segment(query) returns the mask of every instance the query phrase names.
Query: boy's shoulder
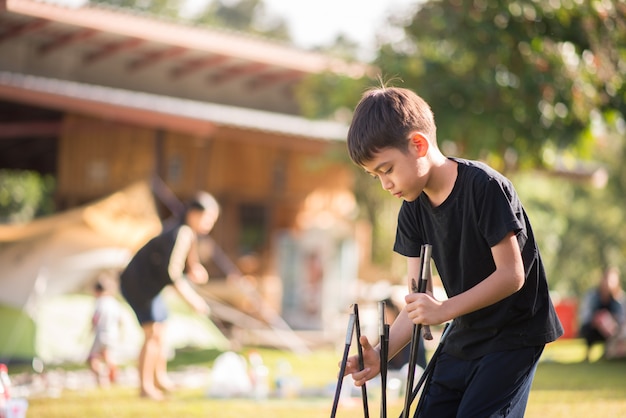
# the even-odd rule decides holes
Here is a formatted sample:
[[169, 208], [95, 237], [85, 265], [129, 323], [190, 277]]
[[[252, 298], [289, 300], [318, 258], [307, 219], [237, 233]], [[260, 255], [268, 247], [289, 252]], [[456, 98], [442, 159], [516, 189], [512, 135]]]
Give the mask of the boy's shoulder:
[[459, 166], [459, 172], [463, 171], [466, 175], [485, 175], [489, 177], [503, 177], [503, 175], [493, 168], [484, 162], [454, 157], [448, 157], [452, 160], [456, 162]]
[[511, 184], [511, 181], [501, 173], [484, 162], [459, 158], [455, 158], [449, 157], [458, 164], [458, 178], [463, 182], [478, 182], [480, 183], [494, 180], [502, 184]]

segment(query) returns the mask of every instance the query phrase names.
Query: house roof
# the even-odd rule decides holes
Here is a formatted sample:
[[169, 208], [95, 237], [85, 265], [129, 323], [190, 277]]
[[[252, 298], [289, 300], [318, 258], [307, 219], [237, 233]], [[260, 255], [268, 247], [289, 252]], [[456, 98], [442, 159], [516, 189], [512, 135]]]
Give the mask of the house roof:
[[[35, 0], [0, 0], [0, 99], [57, 110], [74, 112], [203, 136], [210, 135], [216, 127], [225, 126], [317, 139], [344, 139], [348, 128], [344, 124], [328, 121], [314, 121], [300, 117], [292, 89], [307, 76], [327, 71], [359, 77], [368, 68], [362, 64], [345, 62], [320, 53], [306, 51], [258, 37], [222, 30], [191, 26], [136, 13], [129, 10], [90, 5], [73, 8]], [[30, 120], [27, 125], [23, 122], [3, 123], [0, 138], [55, 132], [60, 125], [44, 120]]]
[[296, 116], [172, 97], [43, 77], [26, 75], [0, 71], [0, 98], [24, 103], [118, 120], [147, 126], [165, 128], [200, 136], [209, 135], [219, 126], [226, 126], [322, 140], [343, 140], [347, 133], [347, 125], [330, 121], [316, 121]]
[[[319, 53], [297, 49], [284, 43], [273, 41], [259, 37], [215, 28], [190, 26], [126, 9], [117, 9], [98, 4], [78, 7], [68, 7], [43, 1], [23, 0], [0, 0], [0, 9], [21, 15], [21, 19], [14, 19], [15, 26], [3, 35], [4, 40], [23, 35], [27, 32], [41, 32], [55, 23], [60, 29], [80, 28], [89, 32], [74, 33], [52, 39], [46, 44], [44, 53], [49, 52], [53, 49], [65, 47], [75, 42], [91, 42], [98, 33], [110, 33], [135, 40], [134, 44], [125, 46], [131, 49], [138, 49], [141, 43], [152, 42], [161, 46], [178, 47], [182, 49], [215, 54], [225, 58], [236, 59], [303, 73], [319, 73], [327, 70], [354, 76], [362, 76], [365, 68], [362, 64], [353, 64]], [[156, 59], [155, 53], [143, 60]], [[104, 54], [105, 49], [93, 54], [98, 56]], [[162, 54], [158, 54], [160, 58], [166, 58]], [[105, 52], [111, 52], [110, 46]]]
[[369, 70], [367, 65], [337, 59], [325, 54], [299, 49], [284, 43], [226, 30], [195, 26], [136, 13], [132, 10], [90, 5], [72, 8], [34, 0], [0, 0], [0, 55], [7, 58], [0, 61], [0, 70], [78, 81], [95, 84], [219, 103], [277, 111], [283, 113], [298, 113], [293, 96], [293, 88], [307, 76], [327, 72], [354, 77], [361, 77]]

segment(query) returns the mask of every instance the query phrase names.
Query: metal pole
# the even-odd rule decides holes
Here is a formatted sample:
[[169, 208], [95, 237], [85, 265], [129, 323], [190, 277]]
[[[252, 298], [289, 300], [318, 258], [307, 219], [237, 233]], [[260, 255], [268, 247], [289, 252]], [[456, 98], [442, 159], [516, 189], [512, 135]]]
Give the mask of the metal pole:
[[390, 326], [386, 324], [385, 313], [385, 302], [381, 301], [378, 306], [379, 308], [379, 328], [380, 342], [379, 340], [380, 348], [380, 365], [381, 387], [381, 395], [380, 418], [387, 418], [387, 406], [386, 387], [387, 381], [388, 359], [389, 328]]
[[342, 384], [345, 372], [349, 352], [355, 324], [355, 314], [351, 313], [349, 319], [345, 342], [345, 346], [339, 373], [338, 378], [333, 405], [330, 417], [333, 418], [336, 416], [336, 413], [340, 396]]
[[[419, 348], [419, 342], [422, 326], [421, 324], [415, 325], [414, 323], [410, 351], [410, 357], [408, 367], [407, 383], [406, 387], [404, 408], [402, 418], [408, 418], [411, 404], [411, 395], [413, 391], [414, 377]], [[429, 265], [432, 251], [432, 246], [428, 244], [424, 244], [421, 248], [420, 261], [420, 270], [417, 284], [413, 278], [412, 281], [412, 288], [413, 292], [423, 293], [426, 291], [427, 277], [428, 276], [427, 267]]]
[[[363, 352], [362, 347], [360, 343], [361, 332], [360, 327], [360, 321], [359, 317], [358, 304], [354, 303], [354, 307], [355, 323], [358, 354], [359, 366], [360, 370], [364, 370], [364, 365]], [[361, 387], [363, 406], [364, 414], [364, 418], [369, 418], [369, 412], [367, 394], [366, 384], [364, 383]]]
[[416, 398], [423, 383], [424, 389], [420, 398], [417, 405], [415, 412], [415, 416], [417, 417], [423, 403], [423, 394], [425, 393], [431, 378], [438, 356], [439, 356], [448, 333], [452, 326], [452, 323], [447, 323], [445, 327], [436, 350], [435, 351], [422, 376], [416, 386], [412, 394], [412, 399]]

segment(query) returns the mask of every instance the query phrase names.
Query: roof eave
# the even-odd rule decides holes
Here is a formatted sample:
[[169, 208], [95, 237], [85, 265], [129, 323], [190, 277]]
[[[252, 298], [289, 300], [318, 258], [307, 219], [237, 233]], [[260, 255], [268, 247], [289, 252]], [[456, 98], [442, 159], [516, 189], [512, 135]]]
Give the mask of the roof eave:
[[13, 73], [0, 72], [0, 98], [103, 118], [155, 128], [175, 131], [201, 137], [210, 137], [219, 126], [228, 126], [240, 129], [262, 131], [284, 136], [294, 136], [312, 140], [343, 141], [347, 133], [347, 125], [329, 120], [311, 120], [301, 117], [256, 110], [137, 92], [125, 90]]
[[190, 26], [132, 13], [121, 13], [113, 9], [86, 6], [75, 8], [65, 7], [45, 2], [30, 0], [0, 0], [0, 9], [32, 17], [108, 33], [114, 33], [132, 38], [145, 40], [173, 46], [225, 56], [231, 56], [245, 60], [284, 68], [310, 74], [318, 74], [327, 71], [356, 78], [364, 76], [368, 70], [368, 66], [361, 63], [352, 63], [315, 52], [302, 50], [276, 42], [271, 42], [264, 39], [232, 34], [225, 31]]

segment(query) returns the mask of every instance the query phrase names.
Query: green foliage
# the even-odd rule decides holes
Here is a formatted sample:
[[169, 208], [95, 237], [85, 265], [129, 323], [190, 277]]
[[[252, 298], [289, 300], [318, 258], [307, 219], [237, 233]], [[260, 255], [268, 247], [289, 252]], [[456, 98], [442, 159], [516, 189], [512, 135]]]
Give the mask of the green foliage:
[[177, 18], [179, 10], [183, 3], [183, 0], [96, 0], [92, 3], [112, 6], [122, 8], [131, 9], [137, 12], [149, 13], [158, 16], [169, 18]]
[[289, 40], [288, 28], [284, 19], [268, 13], [263, 0], [243, 0], [235, 1], [211, 0], [204, 9], [196, 15], [190, 16], [182, 16], [181, 12], [186, 4], [186, 0], [97, 0], [93, 3], [130, 9], [151, 14], [156, 16], [189, 22], [196, 25], [218, 27], [262, 36], [283, 41]]
[[442, 0], [426, 2], [405, 27], [405, 36], [401, 41], [383, 45], [376, 63], [384, 74], [401, 77], [406, 87], [414, 89], [430, 103], [437, 117], [439, 140], [453, 142], [461, 155], [490, 160], [501, 169], [508, 169], [507, 162], [502, 157], [508, 149], [514, 149], [520, 159], [532, 165], [541, 165], [543, 145], [551, 143], [560, 148], [583, 145], [586, 138], [581, 134], [590, 123], [591, 112], [615, 108], [623, 110], [624, 84], [618, 70], [624, 66], [626, 27], [624, 23], [624, 2], [554, 2], [547, 0]]
[[[626, 273], [626, 237], [623, 224], [623, 211], [626, 188], [626, 171], [622, 162], [625, 149], [626, 86], [623, 75], [626, 67], [626, 2], [525, 0], [432, 0], [423, 3], [413, 16], [390, 23], [402, 29], [404, 36], [381, 45], [376, 62], [387, 85], [397, 85], [415, 90], [430, 103], [435, 113], [440, 145], [447, 154], [483, 160], [511, 177], [519, 190], [532, 222], [548, 271], [551, 286], [565, 295], [578, 295], [595, 283], [605, 266], [614, 265]], [[326, 116], [343, 107], [353, 108], [365, 87], [373, 86], [373, 81], [328, 80], [321, 77], [302, 87], [300, 94], [306, 111], [313, 115]], [[364, 217], [374, 224], [374, 259], [385, 264], [390, 260], [376, 253], [391, 248], [393, 236], [383, 232], [395, 229], [395, 214], [390, 214], [382, 202], [390, 198], [362, 174], [358, 174], [355, 190]], [[605, 184], [597, 179], [603, 172], [608, 178]], [[559, 177], [551, 177], [545, 173], [559, 173]]]
[[301, 108], [301, 113], [305, 116], [313, 119], [326, 118], [333, 118], [343, 121], [347, 123], [351, 117], [351, 111], [357, 104], [362, 94], [370, 85], [370, 80], [366, 78], [355, 79], [347, 76], [341, 76], [327, 72], [309, 76], [302, 81], [297, 87], [295, 91], [296, 97]]
[[198, 16], [191, 18], [193, 22], [200, 25], [207, 25], [221, 27], [264, 36], [279, 40], [289, 40], [289, 35], [287, 26], [285, 20], [279, 17], [268, 14], [263, 0], [241, 0], [237, 2], [228, 2], [220, 0], [216, 0], [211, 2], [207, 8]]
[[[514, 174], [512, 178], [525, 204], [543, 254], [551, 285], [563, 295], [579, 296], [588, 289], [596, 285], [604, 269], [610, 266], [618, 267], [622, 272], [626, 272], [626, 239], [623, 222], [624, 192], [626, 188], [626, 177], [622, 162], [626, 144], [623, 129], [616, 126], [612, 129], [607, 126], [602, 136], [598, 137], [588, 156], [593, 162], [582, 162], [570, 153], [561, 153], [559, 162], [550, 164], [565, 169], [566, 178], [550, 176], [554, 171], [539, 173], [526, 171]], [[579, 171], [590, 173], [578, 179], [572, 177]], [[622, 283], [626, 285], [626, 274], [622, 274]]]
[[22, 171], [0, 170], [0, 223], [7, 223], [26, 222], [36, 217], [53, 213], [54, 209], [54, 204], [52, 198], [55, 186], [55, 181], [53, 177], [49, 176], [42, 176], [36, 172], [28, 171]]
[[[604, 268], [610, 265], [620, 267], [623, 272], [626, 266], [622, 255], [617, 252], [625, 246], [614, 232], [622, 229], [622, 212], [616, 207], [607, 207], [602, 203], [611, 199], [606, 189], [598, 189], [589, 184], [575, 183], [552, 177], [545, 173], [525, 172], [515, 174], [512, 179], [524, 203], [533, 227], [545, 265], [551, 288], [563, 296], [580, 296], [587, 290], [597, 284]], [[599, 202], [596, 206], [589, 202]], [[599, 212], [599, 206], [605, 208]]]

